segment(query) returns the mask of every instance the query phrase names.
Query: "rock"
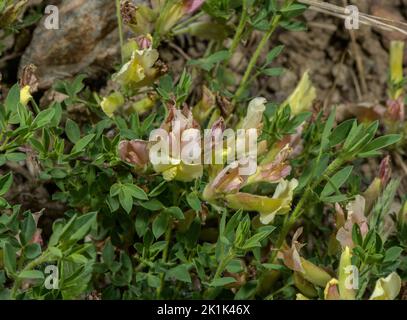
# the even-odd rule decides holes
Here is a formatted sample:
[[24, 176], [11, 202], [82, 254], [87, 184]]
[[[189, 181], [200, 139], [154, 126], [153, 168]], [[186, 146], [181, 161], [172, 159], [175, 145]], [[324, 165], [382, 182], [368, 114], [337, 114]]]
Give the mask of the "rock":
[[[381, 4], [374, 4], [371, 9], [372, 14], [376, 16], [381, 17], [395, 21], [403, 22], [407, 22], [403, 16], [400, 11], [397, 8], [388, 6]], [[386, 42], [396, 40], [404, 41], [407, 39], [407, 35], [404, 34], [399, 32], [386, 31], [384, 30], [378, 29], [378, 30], [383, 36], [386, 41]]]
[[69, 78], [81, 73], [85, 73], [96, 79], [102, 75], [110, 74], [115, 63], [119, 61], [119, 53], [120, 49], [115, 10], [115, 2], [111, 0], [62, 0], [59, 6], [60, 30], [47, 30], [44, 25], [45, 16], [35, 30], [30, 44], [23, 55], [20, 64], [20, 72], [25, 65], [32, 63], [38, 67], [37, 72], [39, 79], [39, 89], [46, 89], [51, 87], [55, 80]]

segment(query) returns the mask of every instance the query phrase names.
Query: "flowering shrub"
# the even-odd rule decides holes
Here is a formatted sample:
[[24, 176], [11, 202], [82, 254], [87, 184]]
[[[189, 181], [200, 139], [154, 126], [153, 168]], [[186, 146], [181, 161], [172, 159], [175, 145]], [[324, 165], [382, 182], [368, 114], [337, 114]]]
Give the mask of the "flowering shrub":
[[[308, 7], [294, 1], [151, 0], [137, 6], [130, 1], [121, 1], [119, 22], [133, 34], [121, 42], [122, 64], [112, 76], [111, 90], [103, 95], [85, 88], [84, 76], [56, 83], [53, 87], [63, 98], [42, 109], [33, 97], [36, 87], [35, 67], [28, 66], [0, 104], [0, 220], [0, 297], [6, 299], [82, 299], [94, 295], [106, 299], [253, 299], [397, 299], [407, 272], [407, 203], [397, 192], [401, 178], [391, 175], [391, 159], [386, 150], [402, 155], [406, 145], [405, 98], [402, 65], [402, 43], [392, 44], [389, 84], [389, 99], [382, 120], [358, 121], [354, 118], [337, 123], [335, 105], [326, 110], [315, 104], [317, 93], [308, 71], [304, 74], [297, 87], [283, 102], [275, 103], [262, 98], [251, 85], [253, 78], [279, 76], [283, 69], [270, 66], [284, 48], [278, 45], [262, 60], [261, 53], [276, 28], [303, 29], [298, 18]], [[55, 218], [46, 209], [35, 212], [8, 198], [20, 174], [17, 167], [24, 167], [25, 177], [36, 185], [47, 186], [54, 202], [63, 208]], [[210, 45], [201, 59], [189, 60], [180, 74], [160, 58], [160, 49], [179, 36], [208, 38]], [[260, 31], [262, 37], [241, 78], [230, 78], [230, 61], [247, 34]], [[382, 160], [374, 181], [367, 181], [360, 168], [374, 157]], [[87, 122], [78, 123], [69, 115], [68, 108], [78, 104], [85, 106], [90, 115]], [[0, 11], [11, 10], [17, 15], [19, 6], [10, 8], [7, 1]]]

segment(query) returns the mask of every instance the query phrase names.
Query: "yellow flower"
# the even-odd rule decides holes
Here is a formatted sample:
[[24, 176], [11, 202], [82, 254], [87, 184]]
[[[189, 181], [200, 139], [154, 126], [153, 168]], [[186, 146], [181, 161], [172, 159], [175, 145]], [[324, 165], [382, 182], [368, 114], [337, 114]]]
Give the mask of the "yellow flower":
[[291, 208], [291, 204], [293, 197], [293, 190], [298, 186], [298, 182], [295, 178], [290, 181], [282, 180], [277, 187], [272, 198], [269, 197], [239, 192], [235, 194], [229, 194], [225, 196], [227, 206], [233, 209], [242, 209], [248, 211], [256, 211], [260, 213], [260, 222], [266, 225], [274, 221], [275, 215], [282, 215], [288, 213]]
[[[392, 41], [390, 51], [390, 81], [394, 84], [399, 84], [403, 79], [403, 65], [404, 45], [404, 41]], [[399, 98], [403, 91], [402, 89], [398, 89], [391, 98], [395, 100]]]
[[194, 180], [202, 176], [203, 172], [203, 166], [200, 164], [187, 164], [181, 161], [179, 164], [173, 165], [170, 164], [166, 165], [154, 165], [154, 170], [157, 172], [162, 173], [163, 177], [166, 181], [176, 180], [178, 181], [189, 182]]
[[370, 297], [370, 300], [394, 300], [398, 295], [400, 291], [401, 287], [401, 279], [397, 273], [393, 272], [385, 278], [381, 278], [377, 280], [374, 291]]
[[289, 98], [285, 101], [283, 105], [290, 105], [291, 111], [293, 115], [297, 115], [302, 112], [310, 110], [313, 102], [316, 98], [316, 90], [311, 81], [308, 72], [305, 72], [303, 75], [301, 80], [294, 91]]
[[303, 295], [304, 294], [298, 293], [296, 295], [296, 300], [310, 300], [310, 299]]
[[156, 101], [156, 96], [150, 95], [136, 102], [131, 106], [134, 111], [138, 114], [142, 114], [147, 112], [151, 110], [154, 106]]
[[113, 80], [129, 90], [135, 90], [145, 86], [151, 85], [155, 80], [159, 72], [158, 68], [153, 67], [159, 58], [159, 54], [157, 50], [150, 48], [143, 50], [136, 50], [132, 53], [130, 61], [123, 65], [121, 69], [118, 73], [114, 75]]
[[115, 111], [119, 108], [125, 103], [124, 98], [122, 94], [118, 92], [114, 92], [107, 97], [104, 97], [101, 103], [101, 107], [104, 112], [108, 117], [112, 117]]
[[26, 85], [20, 91], [20, 102], [23, 106], [27, 106], [28, 103], [32, 97], [30, 91], [30, 86]]

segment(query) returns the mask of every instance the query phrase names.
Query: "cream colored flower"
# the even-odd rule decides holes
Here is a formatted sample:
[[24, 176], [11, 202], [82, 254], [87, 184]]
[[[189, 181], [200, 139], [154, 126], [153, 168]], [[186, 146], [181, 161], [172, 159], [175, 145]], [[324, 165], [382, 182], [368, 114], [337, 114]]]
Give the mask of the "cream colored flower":
[[265, 98], [259, 97], [254, 99], [249, 103], [247, 114], [243, 121], [241, 128], [246, 130], [251, 129], [261, 129], [262, 124], [263, 114], [266, 108], [265, 104], [266, 104], [267, 100]]
[[236, 210], [241, 209], [248, 211], [256, 211], [260, 213], [260, 222], [266, 225], [272, 223], [276, 215], [283, 215], [288, 213], [291, 209], [291, 205], [293, 197], [293, 190], [298, 186], [298, 182], [295, 178], [290, 181], [284, 180], [280, 182], [275, 191], [273, 197], [269, 197], [240, 192], [233, 194], [228, 194], [225, 196], [226, 204], [229, 207]]
[[151, 85], [155, 80], [159, 72], [158, 68], [154, 67], [159, 57], [159, 52], [155, 49], [149, 48], [144, 50], [136, 50], [132, 53], [130, 61], [123, 65], [120, 71], [114, 75], [113, 80], [117, 82], [127, 89], [134, 90], [141, 88], [141, 87]]
[[[203, 172], [203, 166], [201, 162], [197, 163], [187, 163], [181, 159], [182, 151], [186, 144], [193, 143], [196, 145], [201, 145], [200, 136], [194, 136], [192, 141], [182, 142], [183, 133], [190, 129], [198, 129], [199, 126], [194, 119], [191, 112], [188, 108], [184, 108], [182, 111], [175, 108], [172, 104], [169, 108], [168, 116], [161, 125], [161, 129], [165, 130], [168, 134], [168, 141], [167, 141], [169, 148], [167, 158], [167, 163], [163, 163], [153, 164], [154, 170], [159, 173], [161, 173], [166, 181], [177, 180], [186, 182], [194, 180], [202, 176]], [[154, 145], [150, 148], [153, 149]]]
[[397, 273], [393, 272], [385, 278], [381, 278], [377, 280], [376, 285], [372, 294], [370, 297], [370, 300], [394, 300], [399, 294], [401, 287], [401, 279]]
[[351, 259], [352, 255], [351, 251], [349, 247], [345, 247], [342, 253], [340, 260], [339, 268], [338, 273], [338, 284], [339, 292], [341, 300], [355, 300], [356, 296], [355, 290], [349, 285], [353, 285], [352, 281], [353, 275], [351, 271], [352, 265]]

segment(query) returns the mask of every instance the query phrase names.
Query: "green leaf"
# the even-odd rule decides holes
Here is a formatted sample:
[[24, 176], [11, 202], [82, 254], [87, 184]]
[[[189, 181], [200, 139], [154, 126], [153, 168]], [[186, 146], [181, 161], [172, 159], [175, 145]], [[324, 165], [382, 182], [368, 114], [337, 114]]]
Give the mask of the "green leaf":
[[6, 153], [6, 158], [8, 161], [17, 162], [26, 160], [26, 154], [22, 153]]
[[96, 224], [97, 217], [97, 213], [95, 212], [91, 212], [77, 218], [74, 225], [74, 230], [77, 230], [69, 237], [70, 241], [77, 241], [83, 239], [89, 232], [92, 227], [92, 226]]
[[19, 104], [20, 100], [20, 89], [18, 84], [15, 84], [9, 91], [6, 99], [4, 104], [6, 112], [13, 112], [17, 110], [17, 105]]
[[398, 260], [400, 256], [403, 251], [403, 248], [396, 246], [395, 246], [388, 249], [385, 254], [384, 261], [382, 262], [392, 262]]
[[127, 194], [128, 193], [131, 197], [138, 199], [139, 200], [148, 200], [148, 197], [144, 190], [138, 186], [133, 184], [124, 184], [123, 188]]
[[2, 196], [6, 194], [10, 188], [13, 182], [13, 177], [12, 172], [9, 172], [9, 173], [5, 175], [0, 178], [0, 196]]
[[35, 117], [35, 118], [32, 124], [32, 127], [37, 129], [45, 126], [50, 123], [55, 114], [55, 110], [53, 109], [47, 109], [42, 111]]
[[119, 193], [121, 189], [121, 185], [118, 183], [116, 183], [112, 185], [110, 189], [110, 196], [113, 197], [119, 194]]
[[133, 199], [131, 195], [127, 190], [126, 188], [121, 188], [120, 192], [119, 193], [119, 201], [124, 210], [128, 213], [130, 213], [132, 209], [133, 205]]
[[44, 275], [41, 271], [35, 270], [25, 270], [27, 271], [22, 271], [18, 276], [18, 278], [23, 279], [27, 279], [42, 280], [44, 279]]
[[6, 271], [11, 275], [15, 274], [16, 270], [16, 251], [14, 247], [12, 246], [7, 242], [5, 242], [4, 245], [3, 260], [4, 266]]
[[353, 169], [353, 166], [347, 166], [335, 174], [335, 175], [330, 178], [326, 185], [321, 193], [321, 197], [326, 197], [330, 195], [340, 188], [348, 179]]
[[261, 74], [271, 77], [276, 77], [282, 75], [284, 71], [284, 68], [279, 67], [277, 68], [269, 68], [261, 70]]
[[157, 239], [162, 235], [164, 234], [168, 226], [169, 222], [169, 215], [164, 213], [160, 213], [154, 220], [152, 226], [152, 230], [155, 238]]
[[71, 152], [71, 154], [72, 154], [80, 152], [94, 139], [95, 135], [96, 134], [90, 134], [77, 141], [77, 142], [73, 148]]
[[192, 192], [187, 195], [187, 201], [190, 207], [197, 212], [201, 211], [201, 202], [199, 198], [195, 192]]
[[229, 284], [236, 282], [236, 281], [237, 280], [232, 277], [225, 277], [223, 278], [218, 278], [212, 281], [210, 284], [211, 287], [222, 287]]
[[348, 200], [348, 199], [347, 195], [341, 194], [339, 195], [335, 195], [321, 198], [322, 201], [327, 203], [331, 203], [342, 202]]
[[396, 143], [400, 141], [401, 137], [401, 135], [397, 134], [389, 134], [391, 135], [387, 135], [379, 137], [370, 142], [366, 147], [362, 149], [361, 154], [374, 151], [385, 148], [386, 147]]
[[25, 245], [30, 242], [34, 235], [36, 230], [36, 224], [32, 214], [30, 213], [29, 213], [22, 223], [20, 237], [22, 244]]
[[283, 50], [285, 46], [283, 45], [279, 45], [274, 48], [267, 54], [266, 63], [266, 64], [270, 64], [274, 59], [280, 55]]
[[107, 240], [103, 249], [102, 254], [103, 261], [107, 266], [111, 266], [113, 264], [115, 257], [114, 248], [110, 240], [111, 239]]
[[205, 58], [200, 59], [196, 60], [190, 60], [187, 65], [195, 65], [199, 67], [204, 70], [209, 72], [215, 65], [216, 64], [225, 60], [229, 58], [231, 56], [230, 55], [229, 51], [225, 50], [223, 50], [215, 53]]
[[156, 211], [160, 210], [164, 208], [164, 206], [159, 200], [155, 199], [151, 199], [149, 200], [144, 202], [140, 202], [140, 205], [148, 210], [152, 211]]
[[81, 136], [81, 134], [79, 126], [73, 120], [69, 119], [66, 121], [65, 128], [65, 132], [69, 140], [73, 143], [77, 143], [79, 140]]
[[172, 206], [174, 207], [166, 208], [164, 211], [164, 212], [169, 214], [174, 218], [179, 220], [183, 220], [185, 219], [183, 211], [178, 207]]
[[360, 246], [363, 244], [363, 237], [361, 233], [361, 231], [359, 225], [355, 223], [352, 228], [352, 240], [355, 245]]
[[268, 237], [275, 228], [274, 227], [272, 228], [268, 228], [268, 230], [262, 231], [257, 233], [247, 240], [242, 248], [244, 250], [248, 250], [257, 247], [261, 247], [261, 243], [260, 242]]
[[356, 120], [354, 119], [350, 119], [345, 121], [340, 124], [333, 130], [331, 135], [330, 138], [330, 146], [334, 146], [339, 144], [343, 142], [346, 138], [348, 136], [349, 132], [354, 124], [356, 124]]
[[334, 124], [336, 113], [336, 108], [334, 108], [327, 120], [322, 134], [321, 143], [321, 149], [322, 151], [325, 150], [329, 143], [329, 138], [331, 134], [332, 129]]
[[180, 281], [188, 283], [191, 283], [191, 279], [187, 265], [183, 264], [184, 265], [179, 265], [167, 271], [167, 277], [174, 278]]

